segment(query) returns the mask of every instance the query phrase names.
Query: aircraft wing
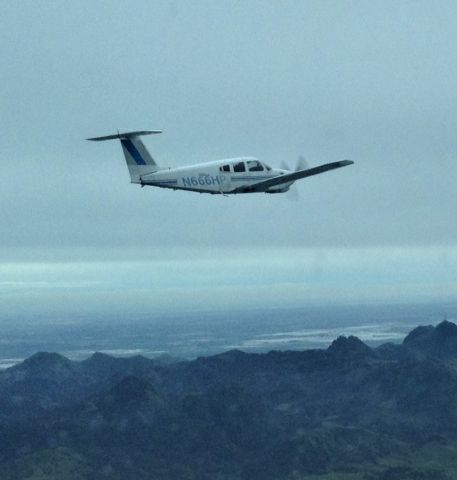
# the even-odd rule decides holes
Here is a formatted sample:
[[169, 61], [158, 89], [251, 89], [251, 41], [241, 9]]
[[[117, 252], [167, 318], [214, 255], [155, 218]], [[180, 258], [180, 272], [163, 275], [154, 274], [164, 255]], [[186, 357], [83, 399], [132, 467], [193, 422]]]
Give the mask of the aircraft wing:
[[353, 164], [354, 162], [350, 160], [344, 160], [325, 164], [319, 166], [282, 175], [281, 175], [246, 186], [241, 186], [229, 192], [232, 193], [262, 192], [271, 187], [282, 184], [292, 182], [299, 179], [329, 171], [338, 168]]

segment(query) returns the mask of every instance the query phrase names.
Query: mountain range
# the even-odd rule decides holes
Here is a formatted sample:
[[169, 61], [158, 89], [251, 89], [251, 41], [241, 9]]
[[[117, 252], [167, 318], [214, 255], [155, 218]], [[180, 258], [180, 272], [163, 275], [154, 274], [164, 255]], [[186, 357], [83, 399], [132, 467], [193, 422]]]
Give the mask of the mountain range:
[[2, 479], [97, 479], [288, 480], [377, 480], [388, 479], [441, 480], [457, 478], [457, 325], [445, 321], [435, 326], [420, 326], [411, 331], [401, 344], [385, 344], [373, 349], [354, 336], [337, 338], [328, 348], [302, 351], [274, 351], [264, 354], [252, 354], [233, 349], [219, 355], [166, 364], [140, 356], [118, 359], [99, 352], [80, 362], [72, 361], [56, 353], [37, 353], [21, 363], [0, 372], [0, 470]]

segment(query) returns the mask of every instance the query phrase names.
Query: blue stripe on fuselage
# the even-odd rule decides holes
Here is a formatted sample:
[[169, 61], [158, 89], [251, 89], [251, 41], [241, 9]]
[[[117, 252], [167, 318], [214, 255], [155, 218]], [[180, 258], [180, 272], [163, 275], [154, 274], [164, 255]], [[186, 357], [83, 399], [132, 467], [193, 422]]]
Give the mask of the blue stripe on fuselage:
[[131, 141], [131, 140], [127, 138], [128, 139], [122, 139], [121, 142], [123, 146], [124, 146], [135, 161], [137, 165], [146, 165], [146, 163], [137, 149]]
[[242, 176], [238, 177], [232, 176], [231, 179], [233, 181], [244, 181], [263, 180], [273, 178], [273, 176]]

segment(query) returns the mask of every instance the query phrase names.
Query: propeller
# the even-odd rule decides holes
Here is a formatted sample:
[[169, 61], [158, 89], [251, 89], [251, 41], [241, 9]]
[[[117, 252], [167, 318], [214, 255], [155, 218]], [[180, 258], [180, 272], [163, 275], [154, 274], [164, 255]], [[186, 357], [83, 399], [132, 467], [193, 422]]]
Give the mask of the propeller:
[[[309, 168], [309, 165], [304, 156], [300, 155], [297, 160], [296, 166], [293, 171], [305, 170]], [[287, 192], [288, 199], [294, 201], [298, 201], [299, 197], [299, 193], [297, 188], [294, 183]], [[281, 169], [292, 171], [286, 161], [282, 160], [280, 165]]]
[[301, 154], [298, 158], [296, 166], [296, 171], [310, 168], [308, 163], [304, 156], [302, 155]]

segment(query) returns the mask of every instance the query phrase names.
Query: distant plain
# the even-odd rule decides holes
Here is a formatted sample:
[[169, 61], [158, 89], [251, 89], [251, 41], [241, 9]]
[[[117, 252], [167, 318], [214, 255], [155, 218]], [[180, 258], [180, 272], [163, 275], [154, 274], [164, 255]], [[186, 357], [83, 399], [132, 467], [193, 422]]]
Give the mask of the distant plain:
[[153, 312], [149, 315], [119, 317], [112, 315], [89, 317], [28, 319], [23, 318], [3, 320], [0, 353], [0, 368], [6, 368], [39, 351], [58, 352], [74, 360], [82, 360], [99, 351], [116, 356], [142, 355], [148, 357], [170, 356], [180, 359], [186, 359], [215, 354], [232, 349], [239, 349], [253, 354], [273, 350], [301, 350], [313, 348], [325, 348], [339, 335], [355, 335], [369, 345], [374, 346], [389, 342], [399, 343], [410, 330], [418, 325], [437, 324], [445, 318], [451, 321], [457, 320], [457, 304], [448, 304], [368, 305], [320, 306], [293, 308], [252, 309], [179, 313], [163, 313]]

